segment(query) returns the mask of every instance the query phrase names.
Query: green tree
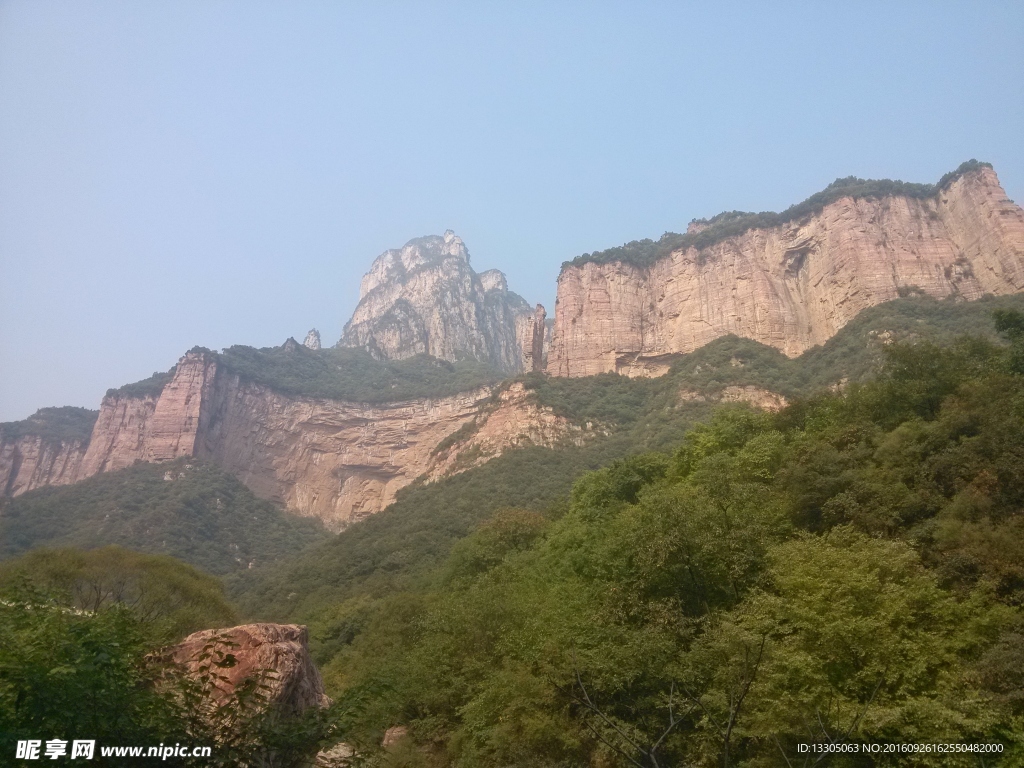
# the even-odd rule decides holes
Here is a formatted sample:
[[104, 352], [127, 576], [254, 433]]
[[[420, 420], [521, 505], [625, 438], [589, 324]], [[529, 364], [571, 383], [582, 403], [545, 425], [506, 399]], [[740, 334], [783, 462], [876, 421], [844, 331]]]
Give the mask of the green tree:
[[225, 598], [222, 585], [217, 579], [169, 556], [140, 554], [114, 545], [93, 550], [63, 549], [39, 549], [0, 564], [0, 593], [26, 582], [70, 609], [96, 613], [115, 605], [129, 609], [153, 636], [154, 641], [174, 641], [199, 629], [227, 626], [237, 623], [237, 614]]

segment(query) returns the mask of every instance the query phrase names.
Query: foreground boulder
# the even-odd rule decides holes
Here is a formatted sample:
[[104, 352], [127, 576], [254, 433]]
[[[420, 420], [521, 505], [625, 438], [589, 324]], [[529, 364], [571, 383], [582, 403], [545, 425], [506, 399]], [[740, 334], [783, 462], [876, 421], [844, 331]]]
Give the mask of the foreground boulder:
[[326, 707], [331, 700], [326, 696], [321, 676], [310, 656], [308, 648], [308, 632], [306, 626], [256, 623], [225, 629], [204, 630], [188, 636], [180, 643], [167, 649], [168, 657], [192, 676], [199, 676], [214, 663], [219, 680], [212, 692], [213, 698], [223, 701], [232, 695], [238, 687], [255, 676], [262, 685], [267, 705], [279, 707], [284, 712], [298, 714], [311, 707]]

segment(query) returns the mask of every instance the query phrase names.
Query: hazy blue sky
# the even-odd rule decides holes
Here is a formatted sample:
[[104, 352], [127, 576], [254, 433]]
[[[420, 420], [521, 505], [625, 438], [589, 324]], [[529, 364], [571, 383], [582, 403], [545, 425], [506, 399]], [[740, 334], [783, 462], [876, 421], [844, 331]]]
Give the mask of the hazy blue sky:
[[0, 1], [0, 420], [21, 419], [43, 405], [98, 405], [106, 389], [167, 369], [191, 346], [275, 345], [318, 326], [327, 344], [336, 341], [358, 298], [358, 281], [375, 256], [416, 236], [453, 229], [466, 241], [476, 269], [501, 268], [516, 292], [552, 307], [559, 264], [577, 254], [672, 230], [725, 209], [780, 210], [845, 175], [930, 182], [970, 157], [992, 161], [1011, 199], [1024, 200], [1024, 2], [658, 3], [121, 2]]

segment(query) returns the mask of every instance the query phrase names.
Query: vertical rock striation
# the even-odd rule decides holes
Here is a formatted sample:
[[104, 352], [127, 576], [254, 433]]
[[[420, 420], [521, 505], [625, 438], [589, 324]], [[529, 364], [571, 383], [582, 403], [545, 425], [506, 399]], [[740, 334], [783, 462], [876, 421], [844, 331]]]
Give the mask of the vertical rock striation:
[[42, 408], [24, 421], [0, 424], [0, 496], [16, 496], [39, 487], [70, 484], [77, 481], [81, 475], [81, 467], [89, 441], [89, 437], [98, 415], [96, 411], [74, 407]]
[[81, 468], [81, 477], [123, 468], [137, 461], [161, 461], [194, 454], [204, 400], [208, 401], [217, 371], [216, 360], [203, 352], [189, 352], [179, 362], [174, 375], [158, 397], [150, 396], [139, 398], [112, 395], [104, 398], [93, 434]]
[[374, 261], [361, 283], [359, 302], [338, 346], [363, 347], [380, 359], [402, 359], [425, 353], [452, 362], [466, 358], [483, 361], [509, 374], [523, 370], [523, 339], [517, 331], [526, 327], [520, 320], [531, 315], [530, 307], [520, 296], [508, 290], [505, 276], [496, 269], [477, 274], [470, 266], [470, 256], [462, 240], [449, 230], [442, 236], [426, 236], [409, 241], [403, 248], [386, 251]]
[[13, 496], [48, 485], [63, 485], [76, 482], [81, 476], [81, 466], [86, 450], [87, 440], [52, 441], [37, 435], [25, 435], [13, 440], [0, 440], [0, 495]]
[[1024, 291], [1024, 211], [1007, 199], [992, 168], [982, 167], [965, 173], [931, 197], [840, 198], [817, 212], [776, 227], [750, 229], [705, 248], [683, 247], [648, 265], [619, 262], [566, 265], [559, 278], [554, 331], [547, 369], [554, 376], [584, 376], [610, 371], [634, 375], [656, 375], [667, 370], [666, 356], [693, 351], [720, 336], [732, 333], [776, 347], [791, 357], [825, 341], [865, 308], [899, 297], [901, 290], [919, 291], [935, 297], [978, 298], [987, 293], [999, 295]]

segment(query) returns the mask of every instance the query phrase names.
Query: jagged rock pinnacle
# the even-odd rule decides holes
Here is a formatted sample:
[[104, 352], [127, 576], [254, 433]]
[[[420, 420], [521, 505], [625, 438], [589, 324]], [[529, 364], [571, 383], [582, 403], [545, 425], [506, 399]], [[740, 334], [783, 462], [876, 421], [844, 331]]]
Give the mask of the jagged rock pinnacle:
[[303, 346], [312, 350], [321, 350], [321, 337], [319, 331], [313, 327], [307, 334], [303, 343]]
[[477, 274], [471, 267], [469, 253], [461, 239], [450, 229], [442, 235], [415, 238], [401, 248], [386, 251], [374, 261], [361, 283], [359, 304], [346, 326], [339, 347], [363, 347], [387, 359], [402, 359], [425, 353], [451, 362], [467, 358], [486, 362], [505, 372], [516, 373], [523, 371], [533, 346], [532, 325], [533, 312], [525, 300], [508, 290], [506, 278], [498, 269]]

